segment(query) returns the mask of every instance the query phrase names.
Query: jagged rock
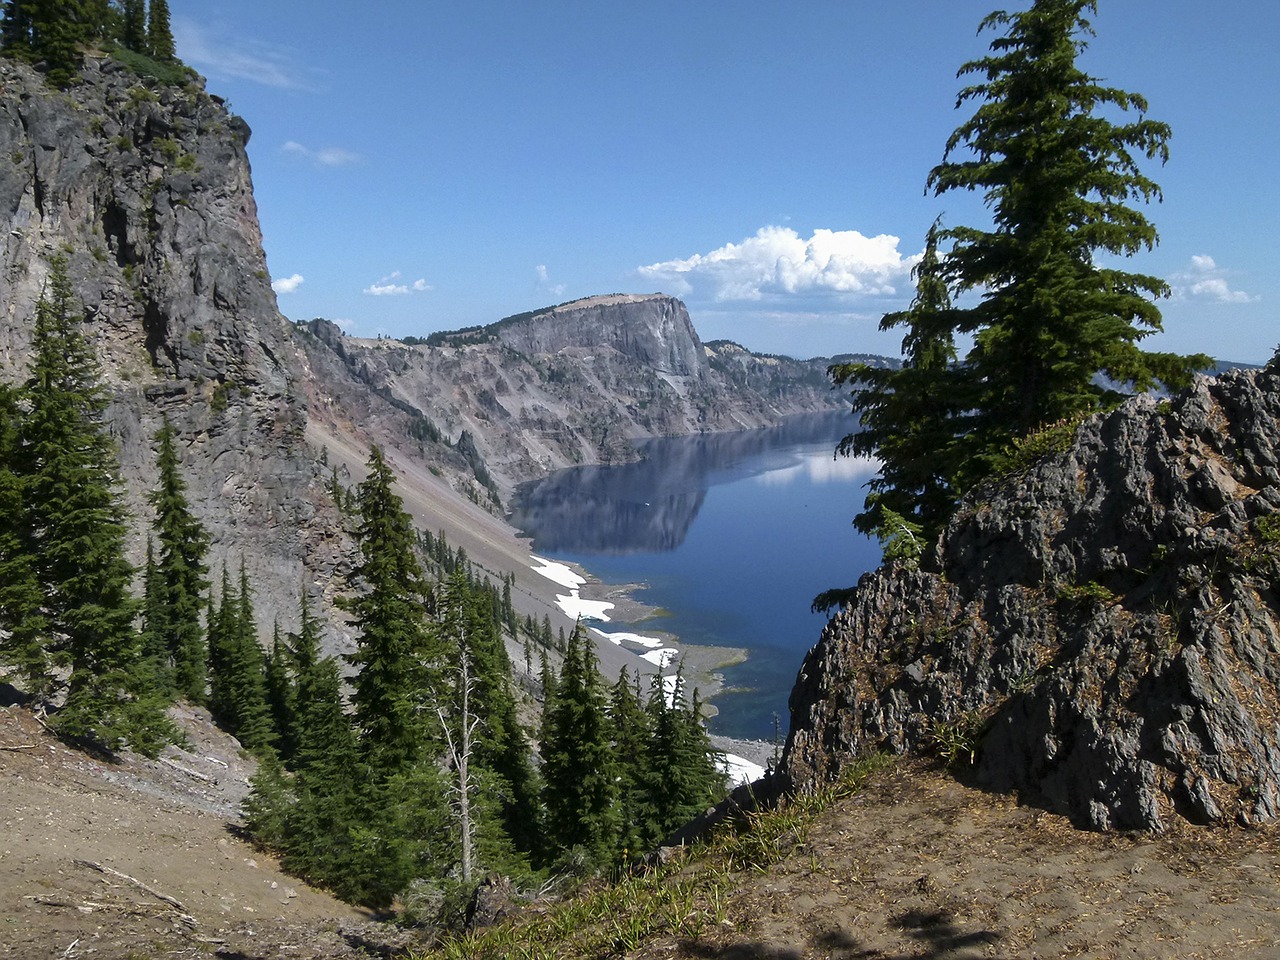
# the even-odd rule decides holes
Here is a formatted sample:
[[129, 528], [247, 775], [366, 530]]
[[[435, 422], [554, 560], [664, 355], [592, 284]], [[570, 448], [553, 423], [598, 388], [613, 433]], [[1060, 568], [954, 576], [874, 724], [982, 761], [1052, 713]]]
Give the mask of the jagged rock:
[[801, 669], [791, 700], [792, 726], [781, 770], [797, 789], [835, 777], [852, 758], [873, 751], [919, 751], [943, 745], [953, 754], [973, 751], [977, 781], [996, 790], [1015, 791], [1092, 828], [1163, 829], [1174, 815], [1199, 823], [1228, 820], [1254, 824], [1280, 814], [1280, 369], [1207, 377], [1169, 402], [1142, 396], [1082, 424], [1069, 448], [967, 496], [920, 571], [894, 565], [863, 576], [853, 601], [832, 619]]

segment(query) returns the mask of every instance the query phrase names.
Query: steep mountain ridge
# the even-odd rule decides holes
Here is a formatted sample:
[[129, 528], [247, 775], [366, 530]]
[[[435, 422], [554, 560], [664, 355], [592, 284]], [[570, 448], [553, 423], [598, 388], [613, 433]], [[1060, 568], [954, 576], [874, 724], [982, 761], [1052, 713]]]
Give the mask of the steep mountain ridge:
[[154, 482], [153, 436], [166, 415], [177, 429], [193, 507], [214, 538], [213, 562], [244, 563], [258, 589], [264, 621], [293, 619], [300, 585], [337, 524], [303, 439], [307, 415], [297, 388], [302, 372], [289, 325], [276, 308], [263, 253], [245, 148], [250, 129], [194, 78], [183, 87], [148, 84], [110, 58], [88, 56], [79, 83], [66, 92], [49, 89], [41, 75], [23, 63], [0, 59], [0, 305], [0, 375], [13, 382], [25, 376], [33, 313], [54, 255], [63, 255], [111, 396], [110, 425], [119, 442], [124, 493], [136, 525], [130, 553], [138, 563], [145, 549], [146, 492]]
[[791, 698], [791, 731], [782, 765], [784, 776], [801, 789], [831, 778], [861, 753], [937, 750], [967, 765], [981, 785], [1031, 799], [1088, 827], [1161, 830], [1176, 821], [1264, 823], [1280, 817], [1280, 374], [1280, 362], [1266, 368], [1198, 379], [1193, 388], [1164, 402], [1144, 395], [1084, 422], [1062, 449], [968, 495], [918, 570], [900, 562], [863, 576], [852, 602], [830, 622], [804, 664]]
[[[150, 513], [145, 494], [154, 482], [153, 437], [165, 416], [174, 424], [193, 509], [212, 536], [211, 567], [244, 565], [254, 586], [259, 626], [294, 624], [300, 589], [329, 602], [344, 586], [354, 549], [331, 493], [334, 476], [346, 488], [360, 481], [371, 442], [386, 447], [419, 527], [441, 531], [491, 572], [528, 571], [528, 549], [501, 520], [501, 505], [519, 483], [564, 465], [635, 458], [635, 438], [766, 425], [790, 413], [838, 405], [819, 364], [758, 358], [735, 346], [704, 346], [680, 301], [660, 296], [610, 296], [538, 311], [483, 328], [478, 340], [434, 347], [352, 338], [322, 320], [295, 326], [280, 315], [267, 271], [246, 149], [251, 130], [193, 75], [183, 86], [148, 81], [109, 57], [90, 54], [72, 88], [56, 91], [29, 65], [0, 58], [0, 377], [13, 383], [26, 377], [33, 314], [54, 256], [63, 255], [112, 399], [108, 417], [120, 449], [123, 490], [133, 521], [130, 558], [142, 562]], [[518, 590], [520, 613], [561, 619], [545, 584]], [[346, 644], [341, 615], [325, 603], [336, 649]]]
[[[446, 437], [456, 442], [456, 453], [480, 483], [462, 487], [471, 497], [505, 502], [517, 485], [565, 466], [635, 460], [637, 439], [770, 426], [793, 414], [843, 409], [845, 402], [826, 376], [828, 357], [802, 361], [757, 355], [729, 341], [702, 343], [682, 302], [668, 295], [614, 295], [582, 300], [509, 318], [485, 327], [434, 335], [424, 341], [371, 340], [345, 336], [334, 324], [318, 319], [306, 325], [309, 364], [324, 371], [325, 396], [312, 410], [319, 420], [340, 419], [358, 394], [373, 392], [406, 418], [400, 428], [413, 438]], [[335, 359], [346, 369], [345, 383]]]

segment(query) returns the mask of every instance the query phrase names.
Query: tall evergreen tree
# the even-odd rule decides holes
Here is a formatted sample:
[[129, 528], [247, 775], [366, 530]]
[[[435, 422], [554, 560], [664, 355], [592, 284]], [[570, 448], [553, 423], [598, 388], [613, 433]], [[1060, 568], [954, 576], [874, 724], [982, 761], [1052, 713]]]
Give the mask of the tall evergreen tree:
[[54, 260], [46, 292], [37, 307], [33, 341], [34, 360], [25, 392], [31, 409], [23, 424], [23, 447], [30, 479], [28, 491], [37, 573], [46, 592], [50, 631], [60, 639], [58, 660], [71, 666], [67, 700], [55, 721], [59, 730], [70, 735], [90, 737], [113, 749], [126, 740], [139, 748], [155, 748], [170, 732], [157, 691], [149, 688], [138, 634], [133, 625], [139, 605], [129, 592], [133, 571], [124, 554], [126, 530], [124, 510], [119, 497], [115, 449], [102, 420], [106, 405], [92, 348], [80, 328], [64, 260]]
[[639, 673], [633, 682], [625, 666], [611, 690], [609, 706], [610, 736], [618, 768], [618, 814], [620, 825], [619, 847], [623, 861], [637, 860], [650, 848], [651, 832], [646, 825], [648, 813], [648, 787], [651, 777], [649, 758], [651, 733], [648, 713], [644, 710], [639, 688]]
[[146, 5], [145, 0], [123, 0], [122, 5], [121, 30], [121, 43], [129, 50], [140, 53], [146, 52]]
[[879, 326], [884, 332], [903, 325], [908, 329], [902, 343], [904, 360], [900, 369], [873, 367], [863, 363], [835, 364], [828, 370], [836, 384], [852, 384], [853, 409], [859, 414], [859, 429], [843, 439], [837, 452], [846, 455], [877, 455], [882, 463], [879, 475], [870, 481], [865, 511], [854, 520], [856, 528], [890, 542], [896, 536], [911, 535], [909, 524], [920, 528], [918, 547], [938, 532], [954, 501], [954, 478], [960, 453], [958, 439], [964, 428], [961, 417], [966, 409], [963, 371], [955, 367], [956, 353], [953, 328], [956, 322], [938, 248], [941, 223], [936, 221], [927, 233], [924, 256], [915, 269], [916, 295], [908, 310], [885, 315]]
[[148, 497], [155, 512], [154, 529], [160, 547], [155, 572], [160, 603], [155, 611], [148, 611], [148, 629], [158, 636], [166, 651], [177, 693], [196, 704], [205, 700], [207, 650], [200, 620], [202, 603], [201, 594], [208, 586], [204, 561], [209, 541], [207, 533], [191, 511], [174, 443], [177, 433], [166, 417], [155, 438], [159, 446], [157, 457], [158, 486]]
[[8, 0], [4, 5], [3, 18], [0, 22], [0, 39], [6, 55], [28, 58], [32, 55], [32, 31], [34, 23], [35, 8], [38, 0]]
[[663, 677], [655, 673], [646, 708], [649, 718], [646, 781], [648, 796], [646, 824], [650, 832], [649, 843], [657, 844], [719, 799], [723, 792], [723, 777], [717, 769], [715, 755], [700, 714], [700, 704], [695, 692], [692, 706], [686, 706], [683, 671], [681, 666], [676, 675], [672, 687], [668, 690]]
[[240, 740], [245, 748], [260, 755], [270, 751], [277, 739], [267, 695], [266, 668], [267, 662], [257, 639], [257, 627], [253, 612], [251, 588], [242, 562], [238, 590], [233, 587], [224, 564], [221, 600], [216, 612], [210, 615], [209, 645], [210, 685], [210, 709], [216, 723]]
[[357, 632], [357, 650], [349, 659], [358, 671], [353, 679], [353, 705], [360, 738], [372, 766], [389, 774], [417, 759], [428, 740], [427, 712], [424, 700], [428, 690], [437, 688], [441, 659], [438, 642], [426, 623], [425, 608], [428, 590], [414, 551], [415, 537], [401, 500], [392, 490], [393, 475], [380, 449], [374, 447], [368, 462], [369, 474], [358, 490], [360, 562], [353, 578], [360, 592], [343, 605], [353, 614]]
[[167, 0], [150, 0], [147, 28], [147, 45], [150, 56], [157, 61], [171, 61], [176, 59], [176, 53], [170, 21], [170, 12]]
[[[976, 75], [979, 81], [962, 89], [956, 105], [977, 102], [976, 112], [949, 137], [942, 162], [930, 172], [927, 183], [937, 196], [955, 190], [980, 191], [995, 221], [990, 229], [960, 225], [941, 234], [955, 243], [944, 261], [943, 275], [958, 292], [980, 292], [980, 303], [957, 313], [953, 329], [974, 338], [965, 366], [977, 413], [964, 472], [970, 480], [989, 471], [1009, 442], [1042, 425], [1112, 404], [1120, 396], [1097, 377], [1144, 391], [1158, 382], [1174, 389], [1186, 384], [1208, 357], [1143, 352], [1137, 342], [1162, 328], [1154, 298], [1168, 295], [1168, 285], [1158, 278], [1099, 263], [1099, 256], [1129, 257], [1156, 244], [1158, 232], [1145, 215], [1129, 204], [1160, 199], [1160, 187], [1139, 169], [1138, 157], [1164, 162], [1168, 155], [1169, 125], [1146, 118], [1147, 102], [1141, 95], [1102, 85], [1076, 64], [1093, 31], [1085, 13], [1096, 13], [1096, 0], [1035, 0], [1024, 13], [994, 12], [983, 21], [982, 29], [1005, 28], [986, 57], [964, 64], [959, 75]], [[1127, 122], [1114, 123], [1099, 112], [1108, 108], [1137, 115]]]
[[[284, 763], [289, 763], [295, 754], [298, 732], [296, 728], [296, 692], [294, 687], [289, 651], [282, 640], [278, 623], [274, 626], [272, 646], [267, 657], [265, 673], [266, 698], [273, 729], [276, 733], [276, 750]], [[304, 593], [302, 615], [304, 622], [310, 617]]]
[[542, 746], [544, 794], [548, 839], [554, 850], [564, 853], [577, 849], [595, 866], [611, 862], [617, 848], [616, 769], [609, 734], [606, 700], [592, 644], [580, 622], [569, 637], [560, 675], [553, 685], [554, 693], [547, 709]]
[[22, 413], [19, 391], [0, 382], [0, 661], [16, 669], [29, 693], [49, 694], [53, 682], [46, 645], [47, 622], [44, 611], [44, 594], [35, 570], [36, 552], [28, 511], [29, 478], [22, 465]]

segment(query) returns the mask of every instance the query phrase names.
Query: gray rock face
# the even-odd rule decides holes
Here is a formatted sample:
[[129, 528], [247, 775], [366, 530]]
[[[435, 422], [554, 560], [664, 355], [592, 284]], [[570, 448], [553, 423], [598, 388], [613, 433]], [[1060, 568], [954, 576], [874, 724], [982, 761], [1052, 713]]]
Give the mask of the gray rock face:
[[851, 604], [833, 618], [806, 659], [791, 698], [791, 731], [781, 768], [799, 789], [836, 776], [851, 758], [870, 751], [922, 751], [946, 742], [976, 756], [975, 777], [987, 787], [1020, 793], [1089, 827], [1160, 830], [1178, 816], [1199, 823], [1230, 820], [1251, 824], [1274, 820], [1280, 813], [1280, 375], [1274, 361], [1270, 369], [1199, 380], [1191, 390], [1163, 404], [1144, 396], [1082, 424], [1068, 450], [968, 496], [920, 571], [894, 567], [865, 575]]
[[701, 378], [705, 368], [702, 345], [682, 302], [666, 296], [612, 295], [573, 302], [511, 322], [498, 325], [496, 332], [500, 341], [525, 354], [556, 354], [568, 348], [596, 349], [606, 347], [658, 373], [684, 377]]
[[[703, 344], [682, 302], [669, 296], [613, 295], [575, 302], [412, 345], [397, 341], [349, 338], [328, 321], [311, 321], [305, 342], [310, 370], [323, 371], [324, 395], [311, 404], [312, 416], [339, 422], [359, 410], [361, 419], [383, 417], [389, 430], [435, 431], [456, 445], [466, 435], [469, 448], [455, 447], [453, 460], [484, 467], [504, 501], [518, 484], [567, 466], [635, 460], [637, 439], [769, 426], [792, 414], [845, 409], [844, 396], [831, 388], [825, 358], [807, 361], [758, 356], [732, 343]], [[421, 452], [439, 459], [439, 466], [457, 468], [441, 450]], [[385, 402], [383, 411], [366, 409], [370, 391]], [[460, 482], [461, 491], [480, 498], [486, 493]]]
[[112, 397], [110, 424], [119, 441], [125, 493], [135, 521], [133, 560], [142, 560], [150, 515], [144, 494], [154, 482], [153, 436], [166, 414], [178, 429], [192, 506], [213, 535], [212, 562], [237, 568], [242, 559], [259, 595], [258, 615], [267, 630], [277, 614], [287, 629], [296, 616], [298, 590], [310, 572], [336, 566], [345, 552], [336, 515], [331, 517], [302, 437], [307, 415], [298, 385], [303, 373], [290, 326], [277, 310], [266, 267], [245, 148], [249, 128], [195, 81], [184, 87], [147, 85], [115, 61], [89, 57], [80, 82], [65, 92], [48, 88], [40, 75], [21, 63], [0, 59], [0, 316], [0, 377], [13, 382], [25, 378], [34, 310], [54, 255], [63, 253]]

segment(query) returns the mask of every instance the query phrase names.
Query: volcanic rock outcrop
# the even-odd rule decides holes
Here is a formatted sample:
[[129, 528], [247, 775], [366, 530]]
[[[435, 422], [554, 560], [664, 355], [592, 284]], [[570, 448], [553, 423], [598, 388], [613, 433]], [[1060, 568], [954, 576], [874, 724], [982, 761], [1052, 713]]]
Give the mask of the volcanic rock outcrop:
[[1198, 823], [1225, 821], [1257, 824], [1280, 816], [1280, 361], [1267, 369], [1205, 378], [1169, 401], [1142, 396], [1082, 423], [1066, 449], [970, 493], [918, 570], [899, 564], [863, 576], [852, 602], [832, 619], [802, 667], [791, 701], [791, 730], [782, 765], [783, 775], [797, 789], [836, 777], [852, 758], [874, 751], [939, 751], [968, 764], [978, 783], [1046, 806], [1090, 827], [1161, 830], [1177, 816]]

